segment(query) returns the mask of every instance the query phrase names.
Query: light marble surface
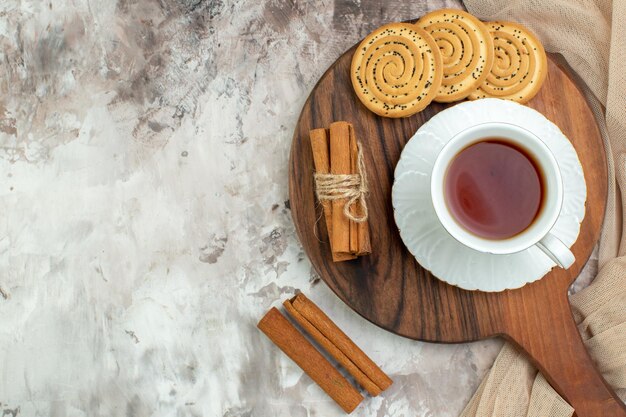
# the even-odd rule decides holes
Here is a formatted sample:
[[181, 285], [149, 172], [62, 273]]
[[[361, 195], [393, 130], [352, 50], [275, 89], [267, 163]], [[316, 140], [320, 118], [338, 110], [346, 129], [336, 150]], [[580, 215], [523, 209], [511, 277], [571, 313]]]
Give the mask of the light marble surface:
[[0, 390], [0, 412], [4, 416], [342, 416], [341, 410], [254, 327], [264, 311], [300, 289], [321, 305], [396, 381], [382, 396], [366, 400], [354, 416], [458, 416], [498, 352], [499, 340], [463, 345], [426, 344], [397, 337], [366, 322], [341, 303], [315, 275], [297, 240], [287, 205], [287, 161], [293, 127], [304, 100], [321, 74], [342, 52], [379, 24], [416, 17], [437, 5], [460, 6], [455, 0], [384, 2], [369, 0], [256, 1], [202, 0], [3, 0], [0, 4]]

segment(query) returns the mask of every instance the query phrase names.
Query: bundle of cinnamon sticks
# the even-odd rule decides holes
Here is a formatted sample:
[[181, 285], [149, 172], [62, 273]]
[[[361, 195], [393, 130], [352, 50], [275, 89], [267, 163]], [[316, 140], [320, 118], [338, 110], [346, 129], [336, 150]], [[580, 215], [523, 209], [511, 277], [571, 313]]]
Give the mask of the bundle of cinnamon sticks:
[[[359, 149], [353, 126], [349, 123], [342, 121], [331, 123], [329, 129], [319, 128], [310, 131], [310, 138], [316, 174], [351, 175], [363, 175], [359, 162]], [[359, 256], [371, 253], [369, 225], [367, 221], [357, 222], [349, 219], [344, 212], [348, 198], [332, 199], [319, 198], [323, 209], [333, 260], [336, 262], [354, 259]], [[349, 210], [356, 217], [362, 217], [364, 213], [363, 200], [358, 199]]]
[[[376, 396], [392, 384], [392, 380], [316, 305], [301, 293], [283, 303], [287, 312], [300, 327], [321, 347], [332, 357], [372, 396]], [[282, 350], [295, 362], [332, 398], [349, 414], [364, 400], [361, 394], [276, 308], [272, 308], [258, 323], [258, 327]]]

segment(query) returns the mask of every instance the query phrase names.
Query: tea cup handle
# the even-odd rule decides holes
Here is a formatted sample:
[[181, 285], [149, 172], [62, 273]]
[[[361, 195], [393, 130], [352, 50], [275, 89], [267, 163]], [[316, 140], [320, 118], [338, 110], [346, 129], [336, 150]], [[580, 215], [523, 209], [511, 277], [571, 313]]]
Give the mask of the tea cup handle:
[[564, 269], [569, 268], [575, 261], [575, 257], [569, 248], [559, 239], [549, 232], [546, 236], [537, 243], [537, 247], [538, 247], [559, 266]]

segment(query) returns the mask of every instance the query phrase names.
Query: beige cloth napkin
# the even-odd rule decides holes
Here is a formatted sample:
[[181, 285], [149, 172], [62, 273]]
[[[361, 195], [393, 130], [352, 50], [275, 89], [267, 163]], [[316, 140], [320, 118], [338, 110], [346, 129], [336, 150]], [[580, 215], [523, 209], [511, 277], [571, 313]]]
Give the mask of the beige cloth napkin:
[[[591, 286], [574, 295], [570, 299], [575, 317], [588, 351], [609, 384], [626, 400], [626, 255], [626, 235], [622, 209], [626, 195], [626, 0], [514, 0], [464, 0], [467, 10], [484, 20], [510, 20], [520, 22], [533, 30], [542, 41], [547, 51], [561, 53], [587, 86], [587, 94], [601, 127], [609, 157], [609, 200], [600, 245], [599, 261], [600, 271]], [[573, 413], [573, 408], [561, 398], [523, 355], [507, 344], [503, 348], [489, 373], [462, 414], [463, 417], [570, 417]]]

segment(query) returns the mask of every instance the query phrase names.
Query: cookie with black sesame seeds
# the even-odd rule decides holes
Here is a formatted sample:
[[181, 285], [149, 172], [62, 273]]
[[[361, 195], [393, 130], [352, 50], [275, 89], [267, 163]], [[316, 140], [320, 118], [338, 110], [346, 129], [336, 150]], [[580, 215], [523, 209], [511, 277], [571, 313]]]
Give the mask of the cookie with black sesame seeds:
[[354, 90], [360, 101], [371, 111], [381, 116], [396, 118], [410, 116], [424, 109], [436, 96], [442, 77], [441, 55], [434, 39], [424, 30], [411, 24], [401, 23], [391, 23], [374, 30], [358, 46], [353, 56], [351, 66], [351, 79]]
[[415, 24], [427, 31], [435, 40], [442, 56], [443, 70], [442, 84], [434, 101], [440, 102], [451, 102], [464, 99], [484, 82], [491, 68], [494, 58], [493, 42], [487, 27], [474, 16], [462, 10], [452, 9], [439, 9], [422, 16]]
[[483, 83], [468, 98], [475, 99], [490, 97], [507, 99], [521, 103], [526, 103], [535, 96], [540, 89], [547, 75], [547, 56], [541, 43], [527, 28], [517, 23], [500, 21], [486, 22], [494, 42], [495, 59], [491, 71]]

